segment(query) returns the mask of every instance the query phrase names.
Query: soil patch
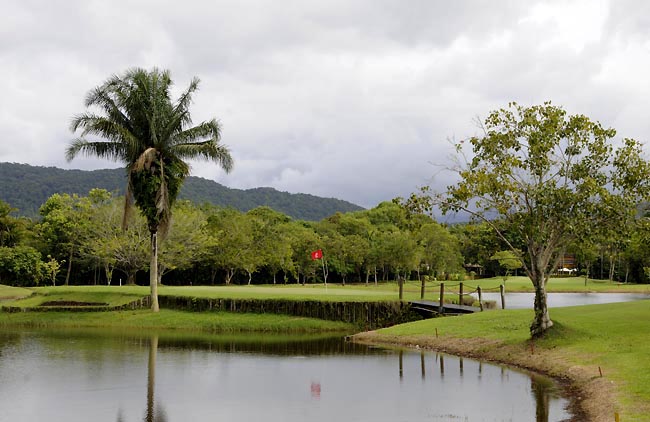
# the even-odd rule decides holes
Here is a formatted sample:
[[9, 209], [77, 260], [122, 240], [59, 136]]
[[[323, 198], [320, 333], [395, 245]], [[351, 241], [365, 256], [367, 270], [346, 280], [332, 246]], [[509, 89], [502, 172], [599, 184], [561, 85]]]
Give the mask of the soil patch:
[[86, 306], [108, 306], [108, 303], [96, 302], [91, 302], [69, 301], [48, 301], [40, 304], [39, 307], [52, 307], [59, 306], [63, 307]]

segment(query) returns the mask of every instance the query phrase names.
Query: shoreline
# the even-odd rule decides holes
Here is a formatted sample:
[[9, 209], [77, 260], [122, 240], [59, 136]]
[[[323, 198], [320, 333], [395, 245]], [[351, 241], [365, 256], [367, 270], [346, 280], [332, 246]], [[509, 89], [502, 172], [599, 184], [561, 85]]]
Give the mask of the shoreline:
[[600, 377], [598, 368], [592, 368], [576, 365], [572, 365], [560, 357], [558, 352], [539, 349], [507, 344], [499, 341], [482, 338], [457, 338], [445, 336], [438, 337], [418, 335], [414, 336], [400, 336], [381, 334], [375, 331], [368, 331], [350, 336], [349, 340], [362, 344], [389, 347], [402, 347], [427, 350], [499, 364], [540, 374], [551, 378], [558, 383], [569, 403], [568, 410], [572, 414], [571, 421], [612, 421], [620, 407], [615, 397], [614, 382], [604, 377]]

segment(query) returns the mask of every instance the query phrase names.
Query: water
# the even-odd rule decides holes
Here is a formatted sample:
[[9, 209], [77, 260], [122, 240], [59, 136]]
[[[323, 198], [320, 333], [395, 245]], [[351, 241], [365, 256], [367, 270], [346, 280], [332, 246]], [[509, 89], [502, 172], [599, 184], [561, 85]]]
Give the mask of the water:
[[0, 421], [48, 421], [175, 422], [209, 420], [230, 421], [374, 421], [556, 421], [571, 417], [564, 408], [568, 402], [561, 397], [555, 384], [546, 378], [472, 360], [428, 352], [387, 350], [348, 343], [340, 338], [306, 337], [256, 337], [140, 335], [78, 330], [47, 333], [42, 331], [0, 331]]
[[[650, 295], [638, 293], [547, 293], [547, 300], [548, 308], [598, 304], [625, 302], [650, 299]], [[505, 296], [506, 309], [532, 309], [534, 302], [534, 293], [506, 293]], [[496, 302], [499, 309], [501, 305], [500, 293], [482, 293], [483, 300], [491, 300]]]

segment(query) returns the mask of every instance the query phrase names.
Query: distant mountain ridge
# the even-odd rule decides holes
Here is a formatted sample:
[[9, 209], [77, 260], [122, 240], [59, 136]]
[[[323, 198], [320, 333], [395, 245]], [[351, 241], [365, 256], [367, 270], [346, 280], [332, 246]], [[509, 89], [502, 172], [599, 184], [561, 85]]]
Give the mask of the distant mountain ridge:
[[[93, 188], [100, 188], [123, 195], [126, 182], [124, 169], [106, 169], [89, 171], [60, 169], [55, 167], [44, 167], [13, 163], [0, 163], [0, 199], [19, 209], [18, 214], [33, 217], [37, 216], [39, 207], [54, 193], [63, 193], [85, 195]], [[232, 207], [244, 212], [259, 206], [268, 206], [299, 220], [317, 221], [336, 213], [362, 210], [363, 208], [349, 202], [333, 198], [324, 198], [308, 194], [293, 194], [266, 187], [243, 190], [229, 188], [208, 179], [189, 176], [179, 194], [179, 199], [186, 199], [198, 204], [207, 203], [225, 207]]]

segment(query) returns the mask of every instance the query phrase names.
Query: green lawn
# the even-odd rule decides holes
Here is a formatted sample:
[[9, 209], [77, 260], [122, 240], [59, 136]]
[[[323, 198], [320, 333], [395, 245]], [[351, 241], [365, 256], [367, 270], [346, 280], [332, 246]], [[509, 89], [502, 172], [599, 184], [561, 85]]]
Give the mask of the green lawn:
[[182, 330], [225, 333], [232, 332], [304, 333], [329, 332], [333, 331], [350, 333], [354, 329], [353, 325], [340, 322], [282, 315], [262, 314], [244, 314], [220, 312], [209, 312], [204, 313], [169, 310], [162, 309], [158, 314], [147, 310], [99, 312], [28, 312], [8, 313], [0, 312], [0, 327], [35, 327], [58, 328], [76, 328], [89, 327], [118, 329], [161, 330]]
[[[380, 282], [376, 287], [372, 282], [367, 286], [363, 284], [349, 284], [345, 287], [338, 284], [328, 284], [327, 289], [323, 284], [309, 285], [258, 285], [244, 286], [237, 285], [223, 286], [159, 286], [159, 295], [184, 296], [210, 298], [267, 299], [317, 300], [326, 301], [385, 301], [398, 299], [398, 287], [396, 282]], [[72, 294], [88, 295], [86, 302], [103, 302], [121, 304], [120, 296], [130, 296], [124, 300], [139, 296], [149, 295], [149, 286], [57, 286], [55, 287], [39, 287], [19, 290], [25, 292], [33, 292], [41, 295]], [[650, 284], [626, 284], [610, 283], [606, 281], [589, 280], [586, 287], [582, 278], [573, 277], [569, 278], [554, 278], [549, 281], [548, 288], [549, 292], [627, 292], [650, 293]], [[501, 277], [485, 279], [464, 281], [464, 293], [470, 293], [479, 285], [484, 291], [498, 291], [499, 285], [504, 282]], [[507, 292], [533, 292], [533, 285], [527, 277], [510, 277], [505, 284]], [[407, 300], [420, 298], [420, 282], [410, 281], [404, 285], [404, 298]], [[426, 299], [437, 299], [440, 289], [439, 282], [427, 282], [426, 287]], [[456, 281], [445, 281], [445, 295], [452, 296], [458, 292], [460, 284]], [[35, 297], [30, 301], [21, 301], [19, 306], [36, 306], [40, 299]], [[0, 297], [3, 297], [2, 290], [5, 286], [0, 286]], [[80, 296], [73, 300], [85, 301]]]
[[25, 288], [0, 285], [0, 300], [7, 299], [11, 299], [23, 297], [31, 295], [33, 291]]
[[[617, 387], [618, 398], [623, 410], [623, 420], [643, 420], [650, 408], [650, 300], [624, 303], [558, 308], [551, 309], [550, 314], [555, 324], [545, 338], [535, 341], [535, 347], [573, 365], [600, 367], [608, 379], [614, 380]], [[408, 338], [410, 343], [414, 339], [435, 337], [435, 331], [441, 337], [473, 339], [481, 338], [495, 341], [503, 345], [516, 346], [520, 349], [529, 349], [529, 326], [533, 316], [532, 310], [506, 310], [479, 313], [455, 318], [440, 318], [415, 322], [378, 330], [379, 336], [394, 336]], [[495, 348], [493, 341], [481, 347], [479, 342], [474, 342], [480, 347]]]

